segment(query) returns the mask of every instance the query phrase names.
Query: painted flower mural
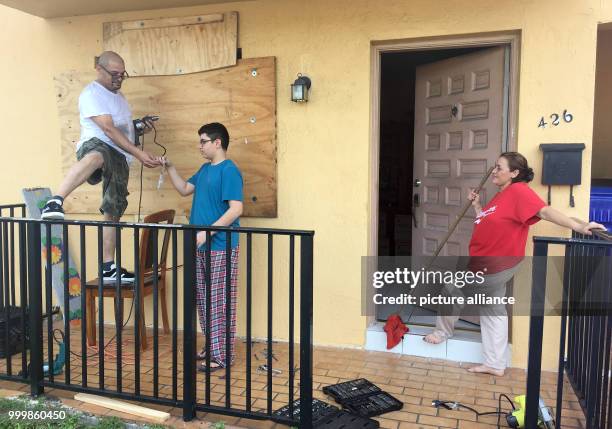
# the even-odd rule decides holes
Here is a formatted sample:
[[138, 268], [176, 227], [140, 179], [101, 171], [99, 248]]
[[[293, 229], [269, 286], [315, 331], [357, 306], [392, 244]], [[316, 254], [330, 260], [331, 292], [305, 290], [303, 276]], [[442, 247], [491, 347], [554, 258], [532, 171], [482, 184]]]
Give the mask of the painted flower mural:
[[[62, 261], [61, 241], [59, 237], [51, 237], [51, 262], [53, 265], [57, 264]], [[42, 247], [42, 257], [43, 261], [47, 262], [47, 237], [41, 237]]]

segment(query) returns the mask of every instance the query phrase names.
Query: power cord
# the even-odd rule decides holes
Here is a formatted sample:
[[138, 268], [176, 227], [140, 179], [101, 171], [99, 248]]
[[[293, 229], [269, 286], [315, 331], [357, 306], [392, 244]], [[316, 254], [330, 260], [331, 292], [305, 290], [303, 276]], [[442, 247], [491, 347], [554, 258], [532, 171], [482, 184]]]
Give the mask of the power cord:
[[433, 400], [431, 405], [437, 408], [443, 407], [448, 410], [458, 410], [459, 408], [463, 408], [472, 411], [478, 417], [489, 415], [498, 415], [497, 424], [497, 428], [500, 429], [500, 421], [501, 415], [506, 414], [506, 412], [501, 410], [501, 401], [502, 397], [506, 398], [512, 407], [513, 411], [516, 410], [515, 406], [511, 399], [505, 394], [500, 394], [498, 399], [498, 406], [497, 411], [490, 412], [486, 412], [482, 413], [471, 407], [460, 403], [455, 401], [451, 401]]
[[[60, 343], [55, 335], [58, 331], [61, 336], [61, 342], [65, 342], [65, 334], [62, 330], [58, 328], [54, 328], [52, 332], [53, 338], [55, 342], [59, 345]], [[131, 318], [132, 313], [135, 299], [132, 299], [130, 309], [127, 320], [125, 322], [122, 326], [122, 329], [126, 327], [129, 322]], [[115, 333], [108, 341], [103, 347], [103, 354], [111, 342], [115, 339], [117, 334]], [[70, 350], [70, 354], [82, 359], [83, 355], [78, 354]], [[97, 356], [98, 352], [91, 355], [86, 355], [87, 358], [92, 358]]]
[[[143, 179], [143, 165], [141, 162], [140, 167], [140, 187], [139, 194], [138, 211], [137, 222], [139, 223], [141, 220], [141, 203], [142, 199]], [[142, 141], [141, 145], [143, 150], [144, 150], [144, 134], [142, 137]]]
[[[511, 405], [513, 411], [516, 410], [515, 406], [512, 400], [506, 395], [502, 393], [502, 394], [499, 395], [498, 400], [498, 409], [500, 412], [501, 408], [501, 400], [504, 396]], [[498, 429], [500, 428], [500, 422], [501, 414], [499, 414], [498, 417], [497, 421], [497, 425]]]
[[[137, 221], [140, 222], [141, 220], [141, 206], [143, 186], [143, 165], [141, 162], [140, 169], [140, 188], [139, 193], [138, 214]], [[151, 128], [152, 126], [154, 132], [153, 143], [162, 148], [163, 152], [161, 156], [165, 156], [167, 152], [167, 148], [163, 145], [157, 141], [157, 130], [153, 122], [150, 122]], [[138, 142], [141, 146], [144, 152], [145, 142], [144, 134], [140, 135], [137, 135]]]

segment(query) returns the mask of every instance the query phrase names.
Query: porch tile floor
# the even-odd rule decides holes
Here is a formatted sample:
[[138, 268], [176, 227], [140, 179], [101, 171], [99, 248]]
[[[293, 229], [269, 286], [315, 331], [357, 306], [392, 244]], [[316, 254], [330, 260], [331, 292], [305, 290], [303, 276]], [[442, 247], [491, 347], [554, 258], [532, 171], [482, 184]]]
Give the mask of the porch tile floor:
[[[314, 347], [314, 397], [330, 403], [335, 402], [321, 391], [324, 386], [361, 377], [366, 378], [405, 403], [402, 410], [385, 414], [377, 418], [382, 428], [397, 429], [424, 428], [484, 429], [496, 427], [496, 416], [488, 416], [477, 418], [470, 410], [452, 411], [432, 408], [431, 403], [433, 399], [458, 401], [484, 412], [497, 410], [499, 394], [506, 393], [511, 399], [525, 391], [526, 375], [524, 370], [511, 368], [504, 377], [470, 374], [465, 369], [466, 365], [449, 361], [370, 351], [325, 347]], [[202, 412], [198, 412], [196, 420], [186, 423], [182, 421], [182, 408], [135, 402], [140, 405], [170, 412], [172, 416], [165, 424], [170, 427], [207, 427], [212, 423], [222, 421], [229, 427], [258, 428], [281, 428], [285, 426], [264, 420], [254, 420]], [[273, 368], [283, 371], [273, 376], [271, 409], [276, 410], [289, 402], [288, 372], [288, 347], [286, 343], [273, 343]], [[254, 342], [252, 352], [251, 406], [254, 411], [267, 412], [267, 375], [256, 369], [266, 362], [266, 342]], [[231, 369], [231, 403], [233, 408], [244, 410], [246, 401], [246, 343], [239, 338], [235, 363]], [[172, 398], [172, 336], [159, 334], [158, 370], [159, 376], [158, 395], [162, 398]], [[135, 376], [133, 329], [126, 328], [123, 333], [122, 392], [135, 392]], [[564, 386], [562, 428], [585, 428], [584, 420], [578, 401], [566, 379]], [[111, 415], [134, 421], [144, 421], [133, 416], [73, 400], [75, 392], [46, 387], [45, 394], [58, 397], [68, 405], [98, 415]], [[149, 329], [149, 348], [140, 354], [140, 384], [142, 394], [153, 395], [153, 340]], [[106, 389], [117, 390], [117, 361], [111, 344], [104, 360], [104, 385]], [[211, 405], [225, 406], [225, 375], [221, 370], [211, 374]], [[554, 406], [556, 395], [556, 373], [545, 372], [542, 376], [541, 395], [547, 405]], [[90, 387], [99, 387], [100, 365], [94, 349], [87, 349], [87, 380]], [[71, 354], [70, 365], [71, 383], [77, 384], [82, 382], [82, 359]], [[177, 360], [177, 396], [182, 398], [182, 339], [179, 334]], [[71, 330], [71, 351], [81, 355], [80, 328]], [[0, 389], [12, 389], [29, 392], [29, 385], [0, 380]], [[204, 373], [197, 373], [197, 397], [199, 403], [204, 403]], [[13, 375], [21, 371], [21, 354], [16, 354], [10, 359]], [[114, 328], [105, 328], [105, 344], [115, 333]], [[0, 362], [0, 373], [6, 374], [8, 362], [3, 358]], [[295, 347], [295, 366], [299, 369], [299, 347]], [[55, 377], [56, 382], [65, 383], [65, 373]], [[298, 396], [299, 370], [295, 382], [295, 396]], [[47, 340], [45, 328], [44, 348], [46, 361]], [[510, 406], [502, 401], [505, 410]], [[198, 349], [202, 347], [200, 335]], [[54, 355], [59, 351], [55, 344]]]

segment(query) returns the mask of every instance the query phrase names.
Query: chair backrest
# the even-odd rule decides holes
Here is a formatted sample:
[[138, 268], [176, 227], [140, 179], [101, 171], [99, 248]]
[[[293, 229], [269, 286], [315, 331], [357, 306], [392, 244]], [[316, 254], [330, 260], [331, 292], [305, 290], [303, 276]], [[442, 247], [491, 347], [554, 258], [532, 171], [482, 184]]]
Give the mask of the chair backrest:
[[[140, 243], [140, 261], [139, 266], [141, 275], [141, 279], [145, 279], [146, 274], [152, 272], [155, 258], [159, 255], [158, 264], [158, 270], [161, 274], [165, 273], [169, 242], [171, 231], [170, 229], [163, 230], [163, 240], [161, 248], [161, 252], [156, 255], [153, 252], [153, 243], [156, 236], [151, 228], [143, 228]], [[174, 222], [175, 210], [169, 209], [150, 214], [144, 218], [144, 223], [165, 223], [170, 224]]]

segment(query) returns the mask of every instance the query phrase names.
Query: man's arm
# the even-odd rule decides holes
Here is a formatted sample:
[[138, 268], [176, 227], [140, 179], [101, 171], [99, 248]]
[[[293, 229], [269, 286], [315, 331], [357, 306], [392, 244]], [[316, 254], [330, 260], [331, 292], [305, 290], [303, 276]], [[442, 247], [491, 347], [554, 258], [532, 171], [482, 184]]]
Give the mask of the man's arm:
[[164, 157], [158, 159], [160, 163], [167, 168], [168, 174], [174, 187], [182, 196], [186, 196], [190, 195], [194, 192], [195, 188], [193, 184], [186, 182], [178, 173], [176, 169], [172, 163]]
[[146, 166], [150, 168], [158, 166], [159, 164], [155, 157], [148, 153], [138, 148], [133, 144], [129, 140], [116, 126], [115, 128], [111, 115], [100, 115], [91, 117], [91, 118], [100, 128], [115, 144], [126, 152], [131, 154], [139, 160]]

